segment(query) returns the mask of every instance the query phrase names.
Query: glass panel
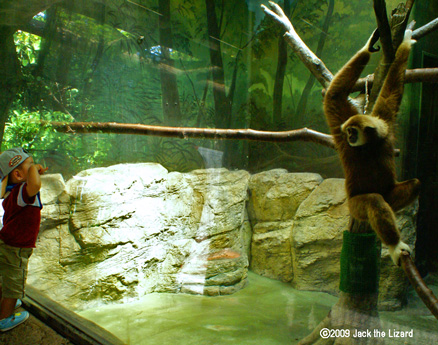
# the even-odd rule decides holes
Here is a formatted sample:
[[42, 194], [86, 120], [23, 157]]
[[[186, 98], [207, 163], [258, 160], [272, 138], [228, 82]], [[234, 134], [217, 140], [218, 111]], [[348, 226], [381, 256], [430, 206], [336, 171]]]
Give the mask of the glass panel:
[[[2, 150], [20, 146], [29, 151], [36, 163], [50, 169], [42, 177], [42, 218], [39, 236], [29, 264], [28, 283], [65, 307], [97, 323], [128, 344], [294, 344], [311, 333], [334, 307], [352, 296], [339, 290], [340, 260], [344, 231], [349, 228], [349, 212], [341, 164], [334, 147], [312, 141], [275, 139], [280, 132], [306, 128], [323, 133], [330, 133], [322, 107], [324, 88], [283, 39], [284, 29], [260, 8], [266, 1], [165, 0], [79, 0], [71, 1], [49, 1], [50, 7], [33, 0], [24, 11], [21, 0], [0, 5], [1, 54], [4, 65], [1, 102]], [[376, 26], [371, 4], [361, 1], [283, 1], [280, 3], [301, 38], [334, 75], [366, 42]], [[421, 344], [437, 340], [435, 320], [407, 281], [403, 270], [392, 263], [387, 246], [381, 246], [380, 275], [378, 307], [371, 308], [373, 316], [380, 312], [381, 327], [363, 322], [364, 329], [339, 325], [337, 338], [362, 330], [356, 337], [383, 338], [388, 344], [406, 340]], [[433, 132], [433, 98], [418, 100], [435, 93], [407, 85], [399, 116], [397, 172], [403, 179], [429, 174], [414, 168], [417, 157], [419, 166], [437, 166], [433, 147], [418, 143], [428, 127]], [[402, 239], [417, 251], [417, 263], [431, 289], [438, 293], [436, 249], [427, 243], [431, 216], [420, 218], [417, 245], [416, 216], [434, 208], [415, 201], [396, 216]], [[412, 16], [422, 25], [437, 16], [436, 6], [422, 4]], [[418, 54], [436, 46], [431, 37], [413, 47], [411, 66], [419, 68]], [[380, 62], [381, 53], [374, 54], [361, 76], [373, 74]], [[436, 200], [433, 184], [436, 178], [425, 176], [428, 200]], [[387, 1], [388, 14], [397, 6], [397, 1]], [[378, 295], [366, 296], [376, 304]], [[258, 131], [269, 131], [262, 139]], [[335, 324], [324, 327], [334, 331]]]

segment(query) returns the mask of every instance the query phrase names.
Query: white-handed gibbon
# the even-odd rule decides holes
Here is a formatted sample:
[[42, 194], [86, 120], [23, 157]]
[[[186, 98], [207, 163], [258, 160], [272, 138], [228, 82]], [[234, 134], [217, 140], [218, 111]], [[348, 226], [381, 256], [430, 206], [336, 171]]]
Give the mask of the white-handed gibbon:
[[384, 244], [388, 246], [391, 258], [396, 265], [400, 265], [399, 261], [401, 253], [405, 250], [411, 252], [409, 246], [400, 240], [400, 233], [396, 226], [394, 212], [403, 208], [415, 200], [419, 193], [420, 183], [417, 179], [400, 182], [396, 181], [394, 154], [394, 128], [404, 88], [404, 76], [411, 45], [415, 42], [412, 38], [412, 30], [406, 30], [403, 41], [398, 48], [372, 112], [370, 115], [362, 115], [349, 99], [349, 95], [368, 61], [372, 52], [377, 51], [373, 46], [379, 38], [378, 31], [374, 32], [364, 47], [356, 53], [334, 77], [329, 86], [324, 98], [324, 111], [339, 154], [344, 168], [349, 208], [351, 216], [362, 221], [368, 221], [373, 229]]

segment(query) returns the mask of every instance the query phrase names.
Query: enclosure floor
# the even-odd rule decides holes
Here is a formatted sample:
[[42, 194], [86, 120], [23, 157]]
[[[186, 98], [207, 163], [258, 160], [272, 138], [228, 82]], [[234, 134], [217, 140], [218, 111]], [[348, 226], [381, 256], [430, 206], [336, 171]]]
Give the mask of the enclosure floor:
[[[32, 315], [22, 324], [9, 331], [2, 333], [0, 331], [0, 344], [5, 345], [74, 345], [70, 341], [64, 338], [55, 331], [33, 316]], [[17, 311], [25, 310], [21, 308]]]
[[[149, 294], [137, 302], [120, 305], [106, 306], [78, 313], [105, 328], [130, 345], [160, 345], [167, 344], [180, 345], [251, 344], [257, 345], [268, 344], [291, 344], [291, 333], [296, 340], [304, 336], [326, 315], [336, 298], [327, 294], [302, 292], [292, 289], [289, 284], [269, 279], [250, 273], [249, 282], [246, 288], [232, 295], [209, 297], [196, 295], [161, 293]], [[315, 304], [315, 295], [319, 301]]]
[[[117, 305], [106, 306], [81, 312], [80, 314], [105, 328], [130, 345], [161, 345], [165, 344], [182, 345], [221, 345], [225, 344], [258, 345], [294, 344], [305, 336], [325, 317], [337, 298], [324, 293], [297, 291], [288, 284], [269, 279], [250, 273], [248, 286], [235, 294], [227, 296], [210, 297], [182, 294], [156, 293], [145, 296], [141, 301]], [[407, 330], [414, 329], [414, 339], [392, 339], [386, 338], [387, 344], [411, 344], [438, 344], [438, 324], [436, 320], [413, 294], [414, 303], [401, 311], [381, 313], [384, 329]]]
[[[249, 277], [250, 283], [246, 288], [231, 296], [208, 297], [179, 294], [149, 294], [139, 301], [120, 305], [104, 306], [97, 309], [83, 311], [81, 315], [88, 318], [109, 330], [129, 345], [155, 344], [194, 345], [237, 344], [242, 345], [256, 344], [260, 345], [293, 344], [309, 333], [326, 314], [337, 299], [327, 294], [296, 291], [287, 284], [272, 280], [250, 273]], [[422, 304], [414, 291], [410, 291], [408, 306], [401, 311], [380, 313], [384, 328], [399, 331], [414, 329], [414, 338], [393, 339], [385, 338], [387, 344], [402, 344], [428, 345], [438, 343], [438, 322]], [[73, 344], [31, 315], [27, 321], [10, 331], [0, 334], [0, 344], [41, 345], [71, 345]], [[428, 280], [429, 287], [438, 295], [438, 275]]]

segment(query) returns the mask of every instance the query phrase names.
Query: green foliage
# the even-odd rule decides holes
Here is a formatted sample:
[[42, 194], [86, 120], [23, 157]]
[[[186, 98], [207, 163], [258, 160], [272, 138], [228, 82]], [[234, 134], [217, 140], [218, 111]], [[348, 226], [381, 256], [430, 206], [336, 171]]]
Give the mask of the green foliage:
[[17, 54], [22, 66], [25, 67], [30, 64], [34, 64], [36, 61], [38, 50], [40, 49], [41, 39], [40, 37], [23, 31], [18, 30], [14, 36], [14, 40], [16, 47]]
[[[261, 0], [235, 1], [214, 1], [221, 37], [214, 37], [221, 48], [223, 65], [212, 67], [205, 0], [171, 0], [172, 48], [170, 52], [171, 65], [163, 59], [160, 44], [158, 4], [156, 0], [129, 1], [109, 0], [101, 3], [81, 1], [52, 7], [44, 14], [35, 18], [44, 22], [44, 39], [18, 30], [15, 37], [18, 56], [22, 66], [23, 88], [11, 110], [2, 147], [24, 146], [32, 151], [37, 159], [43, 159], [52, 165], [59, 161], [61, 167], [74, 173], [82, 169], [119, 163], [146, 161], [159, 162], [170, 170], [185, 171], [202, 167], [203, 163], [195, 145], [217, 149], [214, 142], [101, 134], [86, 135], [58, 133], [49, 126], [41, 126], [40, 120], [140, 123], [154, 125], [166, 125], [162, 102], [162, 69], [167, 69], [176, 75], [181, 115], [181, 126], [213, 127], [219, 116], [225, 116], [216, 111], [213, 93], [212, 70], [223, 67], [226, 93], [233, 89], [231, 124], [233, 128], [276, 129], [291, 129], [297, 116], [311, 129], [326, 130], [321, 108], [321, 93], [318, 84], [309, 92], [305, 114], [295, 113], [310, 73], [289, 48], [283, 92], [283, 124], [273, 123], [273, 92], [276, 76], [278, 43], [283, 37], [283, 29], [261, 10], [260, 3], [268, 3]], [[367, 2], [339, 0], [335, 2], [335, 10], [328, 33], [321, 30], [326, 15], [328, 1], [311, 0], [307, 1], [292, 1], [289, 15], [296, 30], [305, 43], [314, 51], [321, 35], [326, 35], [326, 43], [321, 57], [333, 73], [358, 49], [357, 41], [364, 41], [372, 27], [372, 10]], [[276, 153], [263, 144], [257, 145], [264, 154], [250, 154], [256, 165], [265, 161], [267, 155]], [[232, 150], [241, 150], [241, 157], [246, 156], [244, 145], [235, 145]], [[248, 162], [241, 162], [237, 157], [236, 162], [245, 168]], [[302, 148], [296, 155], [308, 155]], [[272, 167], [284, 167], [281, 163]]]
[[[61, 112], [30, 112], [14, 110], [6, 124], [4, 136], [3, 149], [7, 149], [20, 146], [28, 150], [34, 157], [36, 161], [46, 164], [50, 169], [52, 165], [56, 165], [57, 171], [69, 175], [76, 171], [95, 166], [105, 165], [108, 151], [104, 148], [106, 144], [104, 140], [97, 140], [95, 135], [86, 137], [77, 135], [69, 136], [61, 133], [57, 133], [50, 124], [51, 121], [56, 121], [67, 122], [72, 120], [71, 116]], [[90, 146], [94, 148], [94, 151], [89, 151]]]
[[42, 125], [42, 121], [70, 121], [72, 117], [60, 112], [46, 112], [42, 113], [38, 112], [19, 112], [18, 110], [14, 110], [7, 123], [6, 122], [3, 147], [6, 149], [18, 146], [21, 146], [30, 151], [35, 150], [43, 150], [54, 145], [59, 140], [58, 136], [50, 125]]

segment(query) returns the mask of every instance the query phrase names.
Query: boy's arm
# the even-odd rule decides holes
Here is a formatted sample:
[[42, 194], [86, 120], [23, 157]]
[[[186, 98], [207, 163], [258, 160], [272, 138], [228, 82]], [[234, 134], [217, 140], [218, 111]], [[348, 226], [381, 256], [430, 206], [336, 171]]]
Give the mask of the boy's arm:
[[45, 174], [43, 173], [49, 169], [47, 168], [43, 168], [41, 164], [35, 164], [31, 165], [28, 172], [26, 188], [27, 193], [29, 197], [32, 197], [36, 195], [39, 191], [41, 187], [41, 182], [40, 175]]

